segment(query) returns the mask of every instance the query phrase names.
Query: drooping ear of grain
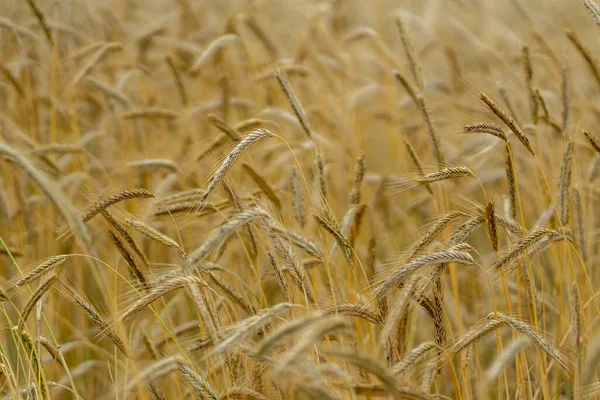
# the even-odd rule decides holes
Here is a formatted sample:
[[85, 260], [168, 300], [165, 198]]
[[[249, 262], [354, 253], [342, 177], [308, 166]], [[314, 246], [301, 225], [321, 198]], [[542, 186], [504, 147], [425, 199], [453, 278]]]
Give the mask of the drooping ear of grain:
[[526, 236], [520, 239], [504, 252], [492, 266], [491, 269], [497, 271], [505, 265], [519, 257], [520, 255], [524, 254], [526, 250], [546, 237], [561, 236], [559, 232], [543, 228], [541, 228], [530, 233]]
[[50, 258], [46, 261], [35, 268], [27, 274], [21, 277], [14, 285], [18, 288], [28, 284], [45, 274], [53, 272], [63, 264], [71, 255], [58, 255]]
[[233, 128], [228, 125], [223, 119], [213, 114], [209, 114], [208, 119], [210, 122], [222, 132], [228, 136], [231, 140], [236, 141], [238, 140], [240, 136], [238, 132]]
[[113, 195], [109, 196], [103, 198], [88, 210], [82, 218], [83, 222], [87, 222], [103, 210], [119, 202], [135, 198], [150, 198], [154, 196], [148, 191], [144, 189], [139, 189], [127, 189]]
[[600, 26], [600, 8], [596, 3], [594, 0], [582, 0], [583, 4], [594, 22], [599, 28]]
[[250, 146], [264, 138], [274, 136], [271, 132], [263, 128], [259, 128], [243, 138], [238, 144], [225, 158], [217, 170], [212, 176], [209, 182], [202, 200], [207, 201], [208, 199], [229, 170], [231, 169], [233, 165]]
[[172, 55], [168, 55], [164, 58], [169, 67], [172, 73], [176, 83], [180, 96], [181, 101], [184, 106], [188, 105], [189, 99], [182, 76], [173, 59]]
[[130, 217], [130, 218], [125, 219], [125, 223], [130, 227], [135, 230], [143, 234], [154, 241], [168, 247], [172, 247], [177, 249], [181, 252], [183, 252], [179, 244], [178, 244], [172, 239], [153, 228], [142, 221], [135, 219]]
[[113, 243], [127, 263], [129, 267], [132, 276], [134, 276], [143, 286], [147, 286], [147, 281], [143, 273], [136, 263], [132, 256], [124, 245], [121, 240], [113, 230], [109, 230], [109, 235]]
[[406, 257], [408, 261], [419, 255], [428, 248], [427, 247], [444, 231], [444, 229], [454, 221], [465, 215], [459, 211], [452, 211], [443, 216], [432, 225], [412, 247]]
[[305, 134], [310, 138], [312, 138], [311, 127], [305, 112], [297, 98], [293, 90], [288, 81], [285, 73], [280, 69], [275, 70], [275, 75], [279, 83], [287, 98], [291, 105], [292, 109], [302, 128]]
[[85, 299], [77, 294], [74, 294], [72, 298], [73, 303], [82, 311], [86, 314], [89, 319], [104, 333], [108, 336], [117, 348], [123, 355], [128, 356], [127, 350], [123, 342], [116, 331], [114, 331], [89, 302]]
[[463, 128], [464, 132], [479, 132], [488, 133], [501, 139], [504, 141], [508, 141], [506, 135], [499, 125], [492, 123], [485, 123], [478, 123], [467, 125]]
[[282, 210], [282, 204], [276, 192], [266, 180], [250, 165], [246, 163], [243, 163], [242, 166], [247, 172], [257, 185], [265, 194], [269, 199], [277, 208], [278, 210]]
[[572, 361], [559, 352], [559, 350], [544, 338], [532, 327], [528, 324], [513, 317], [502, 313], [497, 313], [496, 318], [507, 323], [511, 328], [529, 337], [535, 345], [540, 348], [564, 368], [569, 369], [571, 365]]
[[431, 253], [414, 259], [408, 263], [394, 270], [390, 276], [374, 289], [373, 296], [376, 297], [380, 296], [390, 291], [397, 285], [410, 276], [420, 268], [428, 266], [453, 262], [468, 265], [474, 262], [473, 258], [467, 253], [463, 251], [449, 250]]
[[510, 129], [529, 152], [531, 155], [535, 156], [535, 153], [531, 145], [529, 140], [519, 125], [515, 121], [512, 117], [508, 115], [505, 111], [501, 109], [499, 105], [492, 100], [488, 95], [481, 91], [479, 93], [479, 97], [486, 106], [491, 111]]
[[600, 70], [594, 58], [589, 51], [583, 44], [580, 39], [575, 32], [569, 29], [565, 29], [565, 34], [569, 40], [584, 59], [597, 84], [600, 86]]
[[342, 250], [347, 262], [350, 266], [354, 266], [353, 255], [353, 250], [347, 238], [343, 233], [341, 229], [330, 210], [328, 206], [324, 206], [314, 215], [317, 223], [332, 235]]
[[595, 151], [596, 150], [600, 155], [600, 139], [597, 137], [592, 133], [591, 132], [584, 129], [583, 132], [584, 135], [589, 142]]
[[53, 34], [48, 24], [47, 19], [45, 15], [41, 10], [39, 6], [35, 0], [27, 0], [28, 4], [35, 16], [39, 23], [50, 46], [53, 47], [56, 45]]

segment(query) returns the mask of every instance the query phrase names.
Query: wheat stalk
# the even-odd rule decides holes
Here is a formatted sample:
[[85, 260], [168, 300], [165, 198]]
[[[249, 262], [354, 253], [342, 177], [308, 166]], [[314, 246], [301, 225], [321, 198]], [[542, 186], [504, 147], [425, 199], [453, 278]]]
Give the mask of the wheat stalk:
[[474, 263], [473, 258], [467, 253], [463, 251], [458, 251], [449, 249], [443, 251], [431, 253], [414, 259], [401, 267], [397, 268], [390, 276], [374, 289], [373, 294], [374, 297], [379, 297], [387, 293], [393, 288], [406, 279], [420, 268], [428, 266], [453, 262], [468, 265]]
[[496, 262], [492, 265], [491, 269], [496, 271], [513, 261], [534, 245], [543, 239], [549, 237], [562, 236], [556, 231], [540, 228], [530, 233], [517, 241], [508, 249], [501, 254]]
[[189, 70], [190, 75], [197, 75], [207, 62], [212, 58], [222, 51], [222, 49], [231, 44], [237, 41], [240, 38], [234, 34], [229, 33], [219, 37], [211, 42], [202, 52], [197, 58]]
[[511, 214], [511, 219], [516, 219], [517, 215], [517, 188], [516, 177], [514, 167], [514, 160], [512, 154], [512, 149], [508, 141], [505, 146], [505, 169], [507, 177], [509, 189], [510, 208]]
[[496, 124], [492, 123], [475, 123], [468, 125], [464, 126], [463, 131], [468, 133], [473, 132], [477, 132], [488, 133], [496, 137], [501, 139], [506, 142], [508, 140], [506, 135], [500, 126]]
[[298, 171], [295, 166], [292, 167], [291, 182], [292, 202], [292, 206], [295, 218], [302, 227], [306, 224], [306, 220], [304, 208], [304, 201], [303, 190], [300, 179], [300, 175]]
[[72, 296], [72, 300], [77, 307], [86, 314], [91, 321], [104, 333], [108, 336], [117, 348], [123, 355], [128, 356], [128, 353], [124, 343], [121, 339], [116, 331], [108, 325], [108, 323], [104, 321], [96, 310], [87, 300], [75, 293]]
[[505, 125], [511, 130], [523, 145], [524, 145], [531, 155], [535, 156], [535, 153], [528, 139], [520, 127], [512, 117], [508, 115], [505, 111], [501, 109], [499, 105], [492, 100], [488, 95], [481, 91], [479, 91], [479, 97], [484, 104], [499, 118], [500, 118]]
[[174, 161], [166, 159], [143, 159], [145, 160], [136, 161], [127, 163], [127, 166], [131, 168], [144, 169], [148, 169], [155, 168], [164, 169], [170, 172], [176, 173], [181, 171], [178, 165]]
[[393, 373], [397, 376], [404, 374], [407, 370], [421, 359], [429, 350], [434, 349], [439, 347], [435, 342], [424, 342], [412, 349], [409, 353], [405, 355], [399, 363], [395, 364], [392, 368]]
[[596, 4], [594, 0], [582, 0], [582, 2], [595, 24], [600, 27], [600, 7]]
[[578, 290], [576, 283], [573, 283], [571, 291], [571, 308], [572, 330], [573, 346], [575, 350], [576, 355], [579, 355], [581, 350], [582, 323], [581, 314], [581, 302]]
[[45, 280], [39, 284], [38, 288], [33, 292], [27, 302], [24, 306], [20, 313], [19, 322], [17, 327], [17, 331], [20, 332], [23, 330], [24, 326], [29, 315], [38, 302], [51, 288], [58, 280], [57, 273], [55, 273], [49, 277]]
[[220, 166], [211, 178], [207, 187], [206, 192], [202, 198], [202, 201], [207, 201], [210, 196], [227, 173], [240, 156], [253, 144], [262, 139], [273, 136], [271, 132], [263, 128], [259, 128], [243, 138], [238, 144], [225, 158]]
[[223, 119], [214, 114], [208, 114], [208, 120], [216, 127], [233, 141], [238, 141], [240, 137], [239, 132], [237, 132], [235, 128], [230, 127]]
[[431, 228], [424, 232], [420, 240], [414, 244], [405, 259], [410, 260], [419, 255], [428, 248], [428, 247], [444, 230], [448, 226], [455, 220], [465, 215], [464, 213], [457, 211], [453, 211], [448, 213], [434, 223]]
[[313, 324], [326, 317], [323, 313], [315, 313], [304, 317], [297, 318], [280, 325], [260, 342], [253, 351], [254, 355], [259, 359], [263, 357], [288, 338], [288, 337], [301, 332], [309, 328]]
[[85, 78], [85, 81], [88, 85], [101, 91], [107, 96], [119, 102], [125, 107], [132, 107], [133, 103], [124, 93], [97, 79], [89, 76]]
[[340, 333], [348, 330], [348, 326], [342, 317], [331, 316], [329, 318], [318, 321], [310, 326], [310, 327], [289, 350], [285, 352], [275, 365], [275, 374], [278, 375], [289, 369], [308, 348], [314, 345], [314, 343], [326, 335], [336, 333]]
[[376, 325], [383, 325], [383, 322], [379, 313], [367, 305], [363, 304], [345, 303], [347, 304], [340, 304], [335, 306], [329, 307], [322, 311], [326, 314], [334, 314], [352, 316], [361, 318], [364, 320]]
[[143, 273], [139, 268], [135, 262], [132, 256], [126, 248], [123, 243], [114, 231], [110, 230], [109, 233], [110, 238], [117, 248], [122, 257], [124, 258], [128, 265], [132, 274], [143, 286], [147, 286], [147, 281]]
[[133, 238], [121, 224], [115, 220], [113, 216], [105, 209], [100, 212], [105, 219], [127, 243], [135, 253], [142, 261], [147, 268], [150, 264], [147, 258], [137, 243]]
[[287, 79], [286, 74], [282, 69], [275, 69], [275, 75], [291, 106], [293, 111], [301, 126], [305, 134], [310, 138], [312, 138], [311, 127], [305, 112], [297, 98], [294, 93], [294, 92]]
[[133, 218], [129, 217], [124, 220], [125, 224], [148, 237], [153, 240], [168, 247], [177, 248], [183, 254], [183, 249], [175, 241], [143, 222]]
[[32, 282], [37, 279], [43, 275], [56, 271], [71, 255], [60, 255], [51, 257], [43, 263], [38, 266], [28, 273], [23, 276], [15, 283], [15, 287], [19, 288]]
[[428, 105], [425, 99], [422, 95], [418, 94], [417, 93], [416, 98], [417, 104], [421, 112], [421, 114], [427, 128], [430, 140], [432, 144], [433, 154], [437, 165], [442, 166], [446, 165], [445, 158], [435, 126], [432, 120]]
[[190, 253], [190, 262], [193, 264], [201, 260], [220, 243], [231, 234], [234, 230], [255, 220], [260, 219], [270, 219], [269, 214], [263, 209], [259, 207], [255, 207], [239, 213], [233, 218], [216, 230], [213, 233], [203, 244]]
[[581, 256], [584, 261], [588, 259], [587, 248], [585, 224], [582, 204], [580, 192], [579, 188], [574, 188], [573, 193], [573, 206], [575, 211], [576, 233], [577, 243]]
[[81, 67], [76, 73], [68, 85], [67, 88], [68, 91], [73, 89], [90, 71], [94, 66], [98, 64], [105, 55], [110, 52], [121, 50], [123, 49], [123, 44], [115, 42], [111, 42], [105, 44], [98, 49]]
[[184, 365], [179, 368], [179, 373], [192, 387], [195, 391], [197, 395], [200, 399], [217, 400], [218, 398], [218, 394], [215, 389], [211, 386], [209, 382], [198, 373], [188, 366]]
[[569, 29], [565, 29], [565, 34], [569, 40], [584, 59], [598, 85], [600, 85], [600, 70], [599, 70], [596, 62], [591, 54], [583, 45], [581, 41], [577, 35], [573, 31]]
[[242, 167], [272, 203], [276, 206], [278, 210], [282, 210], [282, 205], [281, 201], [275, 192], [275, 191], [259, 173], [250, 165], [246, 163], [242, 163]]
[[267, 324], [277, 317], [286, 313], [296, 305], [289, 303], [280, 303], [270, 308], [261, 310], [257, 314], [240, 321], [228, 329], [223, 338], [211, 352], [212, 357], [213, 356], [224, 353], [226, 351], [231, 347], [239, 343], [249, 336], [254, 334]]
[[520, 321], [508, 315], [501, 313], [492, 313], [489, 317], [505, 322], [513, 329], [527, 336], [539, 347], [562, 366], [567, 368], [570, 364], [570, 361], [561, 355], [558, 350], [555, 348], [538, 334], [530, 325], [522, 321]]
[[562, 111], [562, 127], [563, 131], [567, 131], [570, 119], [570, 103], [569, 105], [570, 93], [569, 89], [570, 87], [570, 65], [567, 58], [562, 64], [561, 69], [561, 87]]
[[539, 106], [536, 94], [533, 85], [533, 69], [529, 50], [529, 46], [523, 46], [522, 52], [523, 60], [523, 64], [525, 75], [525, 82], [528, 90], [531, 116], [533, 123], [536, 124], [538, 119], [538, 110]]
[[37, 388], [39, 388], [40, 397], [45, 400], [46, 399], [51, 399], [46, 378], [38, 351], [31, 336], [25, 331], [17, 328], [17, 334], [19, 337], [23, 346], [27, 353], [34, 371], [37, 384]]
[[571, 180], [572, 172], [572, 160], [574, 145], [573, 139], [569, 139], [563, 157], [563, 164], [561, 169], [558, 192], [557, 210], [562, 224], [565, 225], [569, 222], [569, 194], [572, 178]]
[[599, 153], [600, 153], [600, 139], [597, 138], [594, 134], [589, 131], [585, 130], [582, 131], [584, 135], [588, 140], [594, 149]]
[[321, 151], [316, 150], [315, 165], [316, 175], [318, 182], [318, 186], [320, 190], [320, 195], [324, 200], [327, 196], [327, 187], [324, 168], [324, 163]]
[[430, 173], [416, 180], [417, 184], [423, 185], [448, 179], [452, 179], [462, 177], [473, 177], [475, 176], [472, 171], [468, 168], [463, 166], [457, 166], [455, 167], [448, 167], [435, 172]]
[[141, 298], [136, 301], [121, 314], [118, 319], [119, 322], [124, 322], [138, 313], [149, 304], [168, 293], [172, 291], [188, 285], [201, 286], [206, 286], [206, 283], [202, 280], [196, 277], [190, 276], [175, 276], [165, 281], [158, 283]]
[[350, 267], [354, 265], [353, 258], [353, 250], [351, 244], [341, 230], [330, 210], [328, 206], [324, 206], [314, 214], [317, 223], [333, 236], [333, 237], [342, 250], [345, 258]]
[[490, 237], [494, 251], [497, 252], [499, 248], [498, 241], [498, 236], [496, 224], [496, 217], [494, 209], [494, 205], [491, 201], [486, 205], [485, 214], [485, 219], [487, 223]]
[[398, 16], [396, 19], [396, 25], [400, 34], [406, 56], [409, 62], [410, 67], [413, 78], [418, 87], [422, 89], [424, 87], [422, 75], [421, 68], [415, 55], [412, 43], [407, 33], [405, 25], [402, 17]]
[[27, 2], [39, 23], [50, 46], [55, 48], [56, 44], [52, 32], [48, 24], [46, 17], [35, 0], [27, 0]]
[[223, 279], [211, 271], [208, 271], [208, 275], [213, 282], [234, 302], [241, 308], [249, 314], [256, 314], [256, 308], [253, 304], [246, 300], [244, 296], [238, 292], [232, 287]]
[[393, 330], [405, 316], [408, 312], [408, 308], [410, 304], [410, 301], [413, 295], [420, 277], [410, 277], [404, 285], [400, 296], [396, 300], [390, 311], [386, 316], [384, 326], [381, 333], [382, 342], [392, 335]]
[[103, 210], [119, 202], [130, 199], [137, 198], [149, 198], [154, 197], [150, 192], [145, 189], [133, 188], [135, 189], [127, 189], [112, 195], [103, 198], [87, 211], [82, 218], [82, 222], [87, 222]]
[[189, 99], [181, 74], [174, 61], [172, 55], [168, 55], [164, 58], [171, 71], [176, 82], [181, 101], [184, 106], [188, 106]]
[[487, 319], [482, 323], [478, 323], [467, 332], [458, 338], [447, 350], [448, 354], [452, 356], [463, 350], [483, 337], [492, 331], [497, 329], [507, 323], [505, 320]]

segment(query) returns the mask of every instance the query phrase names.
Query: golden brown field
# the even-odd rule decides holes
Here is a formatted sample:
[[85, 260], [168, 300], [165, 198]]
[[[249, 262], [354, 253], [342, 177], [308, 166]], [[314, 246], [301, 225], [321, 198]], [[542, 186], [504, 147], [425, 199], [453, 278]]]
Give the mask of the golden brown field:
[[600, 91], [600, 9], [593, 0], [279, 0], [37, 0], [0, 0], [0, 399], [254, 399], [600, 399], [600, 295]]

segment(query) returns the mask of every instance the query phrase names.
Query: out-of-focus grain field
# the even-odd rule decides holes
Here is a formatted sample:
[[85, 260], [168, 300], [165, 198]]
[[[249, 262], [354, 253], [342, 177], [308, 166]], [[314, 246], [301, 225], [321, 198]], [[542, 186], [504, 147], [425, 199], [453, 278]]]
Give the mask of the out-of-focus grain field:
[[0, 398], [7, 399], [474, 399], [600, 399], [600, 298], [600, 123], [600, 8], [591, 0], [267, 1], [195, 0], [0, 0]]

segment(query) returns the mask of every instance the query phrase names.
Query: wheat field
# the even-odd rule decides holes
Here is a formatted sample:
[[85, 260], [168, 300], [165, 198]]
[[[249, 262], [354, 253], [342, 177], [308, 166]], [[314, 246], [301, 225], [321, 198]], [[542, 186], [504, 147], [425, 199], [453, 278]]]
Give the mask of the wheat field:
[[600, 63], [600, 7], [592, 0], [251, 0], [0, 0], [0, 399], [19, 399], [596, 399], [600, 399], [600, 272]]

